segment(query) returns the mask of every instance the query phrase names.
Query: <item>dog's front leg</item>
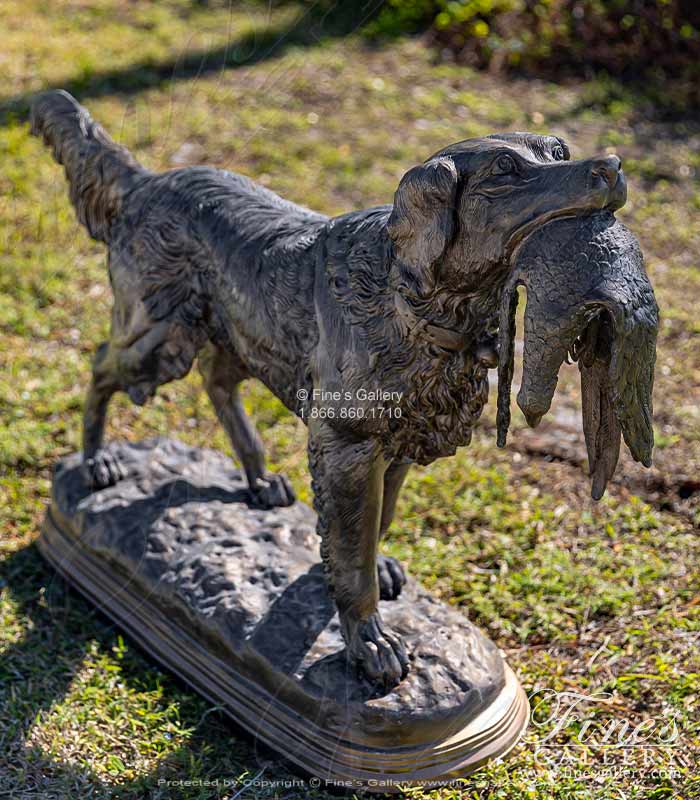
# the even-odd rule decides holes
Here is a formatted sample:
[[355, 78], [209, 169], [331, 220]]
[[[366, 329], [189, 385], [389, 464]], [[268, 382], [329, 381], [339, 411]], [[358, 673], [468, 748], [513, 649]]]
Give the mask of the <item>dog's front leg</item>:
[[[380, 540], [386, 533], [393, 519], [396, 505], [401, 487], [410, 468], [410, 464], [394, 462], [387, 469], [384, 478], [383, 501], [380, 528]], [[403, 567], [397, 559], [384, 555], [378, 555], [377, 564], [381, 600], [394, 600], [399, 596], [406, 581], [406, 574]]]
[[371, 682], [391, 687], [407, 674], [409, 663], [404, 643], [383, 622], [378, 611], [379, 589], [377, 570], [377, 557], [382, 511], [384, 476], [387, 465], [377, 441], [352, 439], [334, 429], [325, 421], [313, 420], [309, 427], [309, 461], [312, 474], [315, 507], [318, 512], [324, 567], [340, 615], [341, 627], [350, 657]]

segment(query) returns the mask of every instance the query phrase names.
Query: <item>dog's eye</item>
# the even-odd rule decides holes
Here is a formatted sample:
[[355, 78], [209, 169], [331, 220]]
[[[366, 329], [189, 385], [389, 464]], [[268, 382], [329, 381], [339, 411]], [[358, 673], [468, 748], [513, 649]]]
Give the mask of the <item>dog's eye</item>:
[[565, 153], [563, 148], [561, 145], [553, 146], [552, 152], [552, 156], [555, 161], [560, 161], [565, 160]]
[[508, 174], [515, 171], [515, 162], [509, 155], [502, 155], [494, 163], [492, 171], [495, 174]]

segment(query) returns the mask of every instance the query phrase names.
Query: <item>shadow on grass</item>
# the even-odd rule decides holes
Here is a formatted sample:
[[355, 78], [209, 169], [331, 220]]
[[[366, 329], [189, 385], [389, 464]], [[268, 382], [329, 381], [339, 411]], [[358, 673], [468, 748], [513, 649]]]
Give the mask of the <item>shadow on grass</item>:
[[[321, 0], [300, 13], [291, 23], [272, 25], [229, 41], [223, 46], [209, 50], [195, 50], [165, 61], [146, 60], [137, 62], [127, 67], [74, 78], [43, 87], [41, 91], [63, 88], [83, 101], [113, 94], [130, 95], [179, 80], [204, 76], [220, 71], [248, 66], [281, 56], [291, 47], [315, 47], [330, 39], [344, 37], [356, 31], [373, 18], [383, 5], [383, 0], [365, 0], [360, 3], [326, 3]], [[29, 107], [37, 91], [9, 97], [0, 97], [0, 127], [16, 120], [25, 121], [28, 117]]]
[[[76, 797], [109, 798], [136, 800], [166, 798], [216, 798], [237, 793], [235, 779], [246, 772], [249, 779], [262, 772], [268, 780], [302, 779], [285, 760], [257, 742], [171, 674], [162, 672], [135, 647], [128, 647], [120, 659], [120, 680], [134, 690], [146, 692], [160, 689], [159, 705], [164, 708], [177, 701], [179, 724], [190, 731], [187, 744], [163, 756], [153, 770], [133, 780], [109, 782], [86, 765], [56, 760], [30, 741], [32, 729], [39, 716], [51, 710], [70, 692], [71, 684], [96, 643], [100, 652], [110, 652], [119, 645], [118, 630], [98, 611], [73, 590], [44, 562], [36, 546], [30, 546], [0, 562], [0, 586], [6, 586], [19, 615], [27, 622], [22, 639], [3, 650], [0, 659], [0, 751], [4, 759], [0, 774], [0, 794], [13, 797], [36, 796], [66, 800]], [[179, 787], [177, 781], [190, 779], [194, 772], [203, 782], [201, 786]], [[285, 796], [308, 796], [307, 788], [301, 788]], [[269, 797], [269, 793], [250, 792], [247, 797]], [[89, 762], [89, 752], [81, 756]], [[266, 771], [271, 764], [275, 774]]]

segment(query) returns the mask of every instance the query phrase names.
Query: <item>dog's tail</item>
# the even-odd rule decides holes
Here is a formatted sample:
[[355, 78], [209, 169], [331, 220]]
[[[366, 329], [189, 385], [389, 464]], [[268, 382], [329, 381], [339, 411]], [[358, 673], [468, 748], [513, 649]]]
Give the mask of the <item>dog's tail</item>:
[[67, 92], [62, 90], [43, 93], [31, 104], [31, 133], [43, 137], [44, 143], [52, 147], [55, 160], [64, 166], [70, 189], [70, 198], [80, 222], [84, 224], [94, 239], [107, 242], [112, 221], [119, 214], [125, 193], [147, 172], [124, 147], [117, 145], [101, 127], [92, 120], [88, 112]]

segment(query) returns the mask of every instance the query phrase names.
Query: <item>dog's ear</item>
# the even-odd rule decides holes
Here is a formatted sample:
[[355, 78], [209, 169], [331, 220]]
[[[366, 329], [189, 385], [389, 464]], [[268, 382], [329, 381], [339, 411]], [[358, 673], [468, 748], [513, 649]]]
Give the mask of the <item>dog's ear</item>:
[[388, 222], [388, 232], [393, 242], [396, 255], [410, 271], [421, 291], [426, 292], [432, 288], [434, 277], [434, 265], [444, 252], [455, 231], [456, 210], [455, 201], [459, 174], [451, 158], [437, 158], [409, 170], [403, 177], [395, 194], [393, 209]]

